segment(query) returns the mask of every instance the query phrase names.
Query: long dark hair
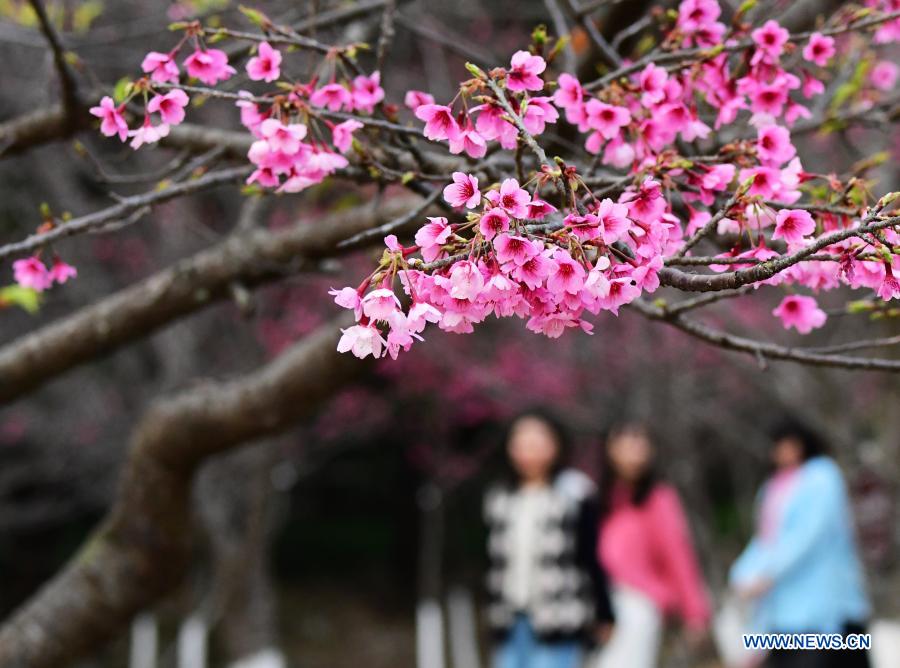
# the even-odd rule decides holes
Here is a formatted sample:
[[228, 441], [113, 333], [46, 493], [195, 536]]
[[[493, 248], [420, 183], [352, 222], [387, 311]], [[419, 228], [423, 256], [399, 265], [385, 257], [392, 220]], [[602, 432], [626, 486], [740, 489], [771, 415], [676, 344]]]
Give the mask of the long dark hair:
[[827, 454], [828, 449], [824, 440], [819, 433], [798, 419], [791, 417], [785, 417], [770, 427], [769, 432], [770, 441], [773, 447], [779, 440], [790, 439], [797, 441], [801, 447], [801, 458], [805, 462], [814, 457]]
[[[646, 436], [651, 442], [655, 442], [652, 431], [646, 423], [639, 421], [623, 421], [612, 425], [605, 434], [603, 449], [603, 464], [600, 475], [600, 509], [601, 517], [605, 516], [612, 510], [612, 493], [618, 478], [615, 468], [609, 453], [609, 443], [623, 434], [638, 432]], [[655, 465], [651, 462], [640, 477], [632, 484], [632, 493], [630, 501], [635, 506], [643, 505], [661, 479]]]
[[503, 460], [505, 464], [505, 476], [510, 484], [520, 483], [520, 476], [511, 463], [507, 449], [513, 431], [517, 423], [524, 419], [533, 419], [541, 422], [550, 430], [556, 443], [557, 453], [550, 474], [553, 479], [566, 465], [571, 442], [569, 431], [556, 413], [543, 407], [537, 406], [523, 410], [512, 417], [506, 424], [503, 440]]

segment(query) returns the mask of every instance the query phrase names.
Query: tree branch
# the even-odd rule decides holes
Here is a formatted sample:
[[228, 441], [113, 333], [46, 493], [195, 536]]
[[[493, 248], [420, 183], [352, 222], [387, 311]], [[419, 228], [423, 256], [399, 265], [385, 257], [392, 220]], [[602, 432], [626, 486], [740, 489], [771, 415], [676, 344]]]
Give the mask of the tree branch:
[[404, 197], [387, 201], [377, 209], [368, 206], [351, 209], [314, 222], [306, 221], [276, 232], [257, 229], [231, 237], [220, 244], [181, 261], [175, 265], [44, 327], [0, 348], [0, 404], [12, 401], [71, 368], [147, 336], [166, 324], [230, 296], [230, 287], [236, 283], [251, 288], [310, 266], [311, 262], [340, 253], [339, 242], [415, 209], [420, 200], [414, 197]]
[[637, 311], [650, 319], [664, 322], [696, 338], [723, 349], [751, 354], [758, 359], [786, 360], [810, 365], [858, 370], [900, 372], [900, 360], [873, 358], [860, 358], [843, 355], [818, 352], [814, 349], [794, 348], [755, 340], [727, 333], [704, 324], [669, 312], [664, 308], [639, 299], [629, 304]]

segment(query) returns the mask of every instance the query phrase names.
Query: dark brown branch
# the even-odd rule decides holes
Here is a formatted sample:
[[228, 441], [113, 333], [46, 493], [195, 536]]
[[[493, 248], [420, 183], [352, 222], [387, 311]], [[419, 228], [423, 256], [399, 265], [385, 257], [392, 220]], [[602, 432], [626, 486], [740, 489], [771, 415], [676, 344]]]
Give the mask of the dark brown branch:
[[861, 358], [837, 354], [822, 353], [802, 348], [796, 348], [758, 341], [724, 332], [677, 314], [673, 315], [664, 308], [639, 299], [629, 305], [649, 319], [662, 321], [703, 341], [723, 349], [746, 353], [760, 359], [785, 360], [809, 365], [857, 370], [900, 372], [900, 360], [873, 358]]
[[814, 242], [802, 249], [790, 255], [781, 256], [745, 269], [717, 274], [690, 274], [671, 267], [665, 267], [658, 272], [661, 284], [687, 291], [713, 291], [736, 288], [766, 280], [791, 266], [808, 259], [820, 250], [840, 241], [866, 233], [900, 225], [900, 215], [876, 221], [874, 216], [865, 220], [859, 227], [845, 229], [820, 237]]
[[60, 80], [63, 108], [68, 122], [73, 124], [79, 105], [77, 90], [77, 84], [74, 73], [66, 58], [66, 53], [59, 36], [49, 17], [41, 0], [28, 0], [37, 17], [41, 30], [50, 46], [53, 55], [54, 63]]
[[402, 215], [417, 206], [419, 198], [405, 197], [388, 201], [376, 210], [368, 206], [348, 210], [317, 221], [305, 221], [277, 232], [254, 229], [238, 235], [55, 322], [30, 333], [0, 349], [0, 404], [11, 401], [70, 369], [144, 337], [177, 319], [230, 296], [230, 287], [236, 283], [251, 288], [310, 266], [315, 261], [338, 253], [337, 243], [362, 231]]
[[0, 246], [0, 260], [16, 255], [31, 252], [47, 244], [66, 237], [86, 232], [99, 227], [125, 219], [136, 211], [191, 194], [209, 189], [225, 183], [231, 183], [245, 178], [251, 171], [251, 167], [238, 167], [209, 173], [196, 179], [176, 184], [163, 189], [123, 198], [114, 206], [61, 223], [48, 231], [34, 234], [21, 241]]
[[28, 601], [0, 629], [0, 664], [6, 668], [60, 668], [99, 648], [119, 633], [135, 613], [152, 605], [160, 596], [173, 589], [184, 575], [190, 552], [190, 494], [193, 475], [204, 459], [257, 438], [278, 432], [309, 415], [343, 384], [367, 368], [359, 360], [336, 352], [339, 322], [327, 324], [256, 372], [227, 382], [205, 384], [154, 404], [132, 434], [130, 452], [112, 511], [65, 568]]

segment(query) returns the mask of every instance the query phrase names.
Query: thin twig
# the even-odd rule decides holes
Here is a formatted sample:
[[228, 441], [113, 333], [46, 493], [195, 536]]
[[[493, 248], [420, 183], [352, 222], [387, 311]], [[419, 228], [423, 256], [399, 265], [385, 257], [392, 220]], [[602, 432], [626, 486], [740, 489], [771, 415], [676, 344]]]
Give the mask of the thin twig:
[[0, 248], [0, 260], [16, 255], [31, 252], [57, 240], [94, 229], [125, 218], [135, 211], [144, 207], [156, 205], [180, 197], [246, 178], [252, 168], [248, 166], [243, 166], [209, 173], [196, 179], [170, 186], [160, 190], [122, 198], [118, 203], [108, 208], [66, 221], [46, 232], [34, 234], [21, 241], [5, 245]]

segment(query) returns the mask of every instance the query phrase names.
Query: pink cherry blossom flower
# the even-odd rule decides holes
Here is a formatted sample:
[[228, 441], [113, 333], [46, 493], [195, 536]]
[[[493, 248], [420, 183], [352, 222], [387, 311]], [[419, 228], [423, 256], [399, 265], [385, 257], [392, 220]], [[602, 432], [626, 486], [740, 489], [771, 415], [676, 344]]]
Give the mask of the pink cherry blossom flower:
[[786, 128], [775, 125], [771, 125], [758, 130], [757, 153], [762, 163], [774, 166], [778, 166], [788, 161], [796, 154], [796, 150], [791, 142], [790, 133]]
[[173, 82], [177, 81], [179, 76], [179, 69], [173, 57], [173, 53], [163, 53], [151, 51], [144, 58], [141, 65], [142, 71], [151, 75], [151, 80], [159, 83]]
[[329, 294], [334, 296], [334, 300], [337, 305], [350, 310], [354, 311], [356, 319], [359, 320], [362, 314], [362, 303], [359, 293], [356, 289], [349, 287], [345, 287], [339, 290], [335, 289], [329, 290]]
[[452, 175], [453, 183], [445, 187], [443, 191], [443, 197], [452, 207], [460, 207], [464, 206], [470, 209], [477, 207], [481, 200], [481, 193], [478, 187], [478, 179], [471, 175], [460, 172], [454, 172]]
[[363, 123], [350, 119], [334, 126], [332, 129], [332, 143], [341, 153], [345, 153], [351, 148], [353, 137], [353, 133], [358, 130], [364, 127]]
[[542, 253], [536, 253], [520, 265], [518, 264], [514, 265], [509, 275], [515, 280], [522, 282], [532, 290], [536, 290], [550, 275], [556, 269], [556, 262]]
[[570, 213], [565, 217], [563, 222], [575, 237], [582, 242], [594, 239], [600, 236], [601, 231], [599, 219], [592, 213], [581, 215], [574, 213]]
[[102, 119], [101, 126], [101, 133], [109, 137], [118, 135], [121, 141], [125, 141], [129, 133], [128, 127], [123, 115], [123, 111], [124, 105], [117, 107], [111, 97], [105, 95], [101, 100], [99, 106], [92, 107], [89, 111], [93, 115]]
[[581, 105], [584, 95], [584, 90], [577, 78], [567, 73], [561, 73], [557, 80], [558, 87], [553, 96], [553, 103], [560, 107], [567, 110]]
[[208, 85], [214, 85], [220, 81], [226, 80], [236, 73], [235, 69], [228, 64], [227, 53], [218, 49], [198, 49], [185, 59], [184, 63], [189, 75]]
[[533, 55], [526, 51], [519, 50], [512, 56], [510, 69], [507, 78], [507, 87], [510, 91], [541, 90], [543, 86], [543, 82], [539, 76], [546, 68], [546, 62], [541, 56]]
[[773, 20], [769, 20], [761, 27], [753, 31], [751, 35], [758, 48], [752, 60], [752, 64], [758, 63], [764, 55], [772, 59], [777, 59], [781, 54], [785, 45], [789, 38], [789, 32]]
[[776, 223], [774, 232], [772, 236], [773, 239], [783, 238], [788, 244], [798, 244], [802, 243], [804, 237], [815, 232], [815, 222], [808, 211], [798, 209], [794, 210], [784, 209], [780, 209], [776, 216]]
[[497, 235], [494, 241], [494, 246], [498, 261], [502, 264], [508, 264], [521, 265], [528, 261], [531, 257], [540, 252], [540, 248], [527, 239], [523, 237], [505, 234]]
[[352, 109], [353, 103], [353, 99], [350, 91], [342, 85], [337, 83], [329, 83], [315, 90], [310, 96], [310, 104], [316, 107], [322, 108], [326, 108], [331, 111], [339, 111], [343, 108]]
[[39, 258], [33, 256], [28, 258], [17, 260], [13, 264], [14, 279], [19, 286], [41, 292], [50, 287], [53, 281], [52, 277], [44, 264]]
[[385, 91], [380, 85], [380, 71], [375, 71], [370, 76], [360, 75], [354, 78], [351, 91], [353, 107], [357, 110], [370, 114], [374, 112], [374, 107], [384, 99], [385, 95]]
[[792, 327], [802, 334], [808, 334], [813, 329], [822, 327], [827, 319], [826, 313], [818, 307], [817, 301], [813, 297], [796, 295], [791, 295], [785, 297], [773, 311], [773, 315], [780, 318], [785, 329]]
[[484, 286], [484, 278], [476, 264], [467, 260], [468, 261], [459, 262], [454, 265], [450, 274], [450, 283], [451, 281], [450, 293], [451, 297], [468, 301], [474, 301], [478, 296]]
[[876, 63], [872, 68], [869, 74], [869, 80], [875, 88], [884, 91], [888, 91], [893, 90], [900, 74], [900, 67], [891, 61], [883, 60]]
[[900, 298], [900, 282], [893, 274], [892, 267], [885, 263], [885, 276], [877, 291], [877, 295], [884, 301], [889, 301], [895, 298]]
[[527, 101], [527, 105], [524, 108], [523, 123], [528, 131], [533, 135], [538, 135], [543, 133], [547, 123], [554, 123], [559, 119], [559, 114], [555, 107], [551, 105], [549, 97], [532, 97]]
[[573, 259], [565, 249], [557, 249], [554, 253], [553, 258], [555, 266], [547, 280], [547, 288], [553, 292], [567, 292], [571, 294], [577, 294], [582, 290], [586, 273], [584, 267]]
[[424, 136], [429, 139], [436, 140], [443, 140], [455, 137], [459, 132], [459, 127], [454, 117], [451, 108], [445, 105], [427, 104], [423, 104], [416, 108], [414, 113], [420, 120], [425, 121]]
[[668, 76], [665, 69], [650, 63], [640, 72], [639, 83], [642, 91], [641, 102], [645, 107], [650, 107], [663, 101], [666, 95], [665, 86]]
[[464, 151], [472, 158], [481, 158], [486, 154], [487, 148], [486, 140], [477, 132], [469, 121], [465, 126], [460, 128], [455, 134], [449, 138], [449, 151], [453, 154], [458, 154]]
[[781, 174], [779, 170], [774, 168], [763, 166], [746, 169], [742, 169], [739, 174], [739, 180], [742, 182], [752, 178], [752, 182], [747, 194], [754, 195], [759, 195], [767, 199], [771, 199], [781, 188]]
[[405, 93], [404, 102], [405, 106], [411, 110], [415, 111], [420, 106], [427, 104], [434, 104], [436, 99], [430, 94], [422, 91], [414, 90], [410, 90]]
[[302, 141], [307, 133], [307, 127], [301, 123], [285, 125], [277, 119], [269, 118], [262, 122], [260, 129], [261, 134], [273, 151], [279, 151], [288, 155], [296, 154], [300, 150]]
[[363, 312], [365, 316], [372, 320], [377, 320], [388, 321], [394, 313], [400, 309], [400, 302], [392, 290], [385, 288], [379, 288], [368, 293], [361, 301]]
[[750, 107], [752, 112], [757, 113], [765, 113], [776, 117], [780, 115], [784, 106], [788, 101], [788, 92], [783, 86], [776, 84], [770, 84], [754, 88], [749, 94], [751, 103]]
[[623, 276], [609, 280], [607, 294], [598, 298], [598, 304], [600, 308], [607, 310], [617, 315], [620, 307], [633, 301], [639, 297], [641, 293], [640, 289], [634, 285], [632, 279], [628, 276]]
[[834, 39], [829, 36], [825, 36], [818, 32], [814, 32], [810, 37], [802, 52], [803, 58], [823, 68], [834, 55], [835, 53]]
[[557, 208], [551, 204], [539, 198], [535, 197], [529, 203], [527, 217], [528, 219], [539, 220], [556, 211], [557, 211]]
[[148, 113], [159, 113], [164, 123], [171, 125], [178, 125], [185, 119], [185, 108], [189, 102], [189, 98], [185, 92], [179, 89], [174, 89], [164, 95], [157, 95], [150, 99], [147, 105], [147, 109]]
[[667, 205], [666, 200], [662, 193], [660, 183], [650, 178], [646, 178], [637, 191], [626, 191], [620, 198], [620, 202], [627, 204], [630, 218], [649, 224], [657, 222], [665, 210]]
[[585, 105], [588, 127], [598, 131], [605, 139], [611, 139], [618, 135], [620, 128], [628, 125], [631, 121], [631, 115], [628, 109], [603, 103], [596, 99], [591, 99]]
[[508, 231], [510, 226], [509, 217], [503, 208], [495, 207], [482, 214], [479, 224], [479, 229], [486, 240], [490, 241], [497, 235]]
[[166, 137], [169, 133], [170, 128], [168, 124], [162, 123], [153, 127], [149, 116], [145, 116], [142, 126], [128, 132], [128, 136], [133, 137], [130, 146], [136, 150], [146, 144], [156, 143], [162, 138]]
[[721, 12], [718, 2], [715, 0], [683, 0], [679, 6], [679, 12], [677, 24], [684, 32], [691, 34], [696, 32], [715, 22]]
[[427, 322], [436, 323], [440, 321], [441, 315], [440, 311], [430, 304], [423, 302], [416, 302], [410, 309], [407, 318], [407, 324], [411, 332], [419, 333], [424, 330]]
[[280, 77], [280, 68], [282, 61], [282, 54], [268, 43], [264, 41], [259, 44], [257, 55], [248, 61], [246, 67], [247, 74], [251, 80], [260, 81], [272, 82], [276, 80]]
[[502, 183], [499, 192], [495, 197], [497, 198], [496, 204], [502, 208], [513, 218], [526, 218], [529, 204], [531, 198], [527, 191], [519, 187], [518, 181], [514, 178], [507, 178]]
[[446, 218], [442, 217], [428, 217], [429, 223], [420, 228], [415, 235], [415, 242], [420, 247], [422, 256], [425, 262], [432, 262], [442, 253], [441, 246], [446, 243], [449, 238], [452, 231]]
[[603, 198], [595, 213], [601, 226], [601, 232], [604, 243], [611, 244], [622, 239], [626, 236], [632, 222], [628, 218], [628, 205], [617, 203], [608, 198]]
[[715, 165], [710, 168], [702, 178], [702, 187], [706, 189], [720, 191], [726, 189], [734, 178], [736, 167], [732, 164], [723, 164], [721, 165]]
[[[631, 143], [627, 142], [620, 136], [614, 138], [607, 143], [603, 151], [602, 160], [604, 164], [608, 164], [618, 168], [625, 168], [632, 164], [635, 159], [635, 150]], [[596, 136], [600, 133], [594, 133]]]
[[361, 360], [371, 354], [375, 359], [382, 357], [383, 346], [387, 345], [377, 328], [371, 325], [355, 325], [347, 329], [342, 329], [342, 336], [337, 347], [338, 352], [350, 352]]
[[58, 284], [63, 284], [73, 278], [77, 277], [77, 272], [76, 268], [68, 264], [57, 257], [54, 262], [48, 273], [49, 279]]

